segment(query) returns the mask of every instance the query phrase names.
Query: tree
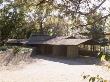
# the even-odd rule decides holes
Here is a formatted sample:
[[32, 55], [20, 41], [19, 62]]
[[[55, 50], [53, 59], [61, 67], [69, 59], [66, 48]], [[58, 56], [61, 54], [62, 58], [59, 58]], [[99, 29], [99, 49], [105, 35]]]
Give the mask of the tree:
[[67, 21], [65, 21], [62, 17], [52, 16], [47, 18], [45, 23], [44, 24], [45, 27], [44, 30], [46, 33], [47, 34], [59, 36], [64, 35], [66, 35], [64, 36], [68, 35], [69, 30], [68, 29], [68, 25]]
[[[93, 30], [98, 28], [99, 31], [99, 26], [104, 32], [105, 23], [108, 16], [109, 18], [110, 14], [105, 15], [101, 14], [102, 12], [100, 11], [99, 13], [99, 9], [105, 9], [101, 6], [107, 1], [105, 0], [97, 0], [97, 2], [95, 3], [91, 2], [91, 0], [62, 0], [59, 2], [56, 0], [35, 0], [31, 1], [27, 0], [16, 0], [12, 2], [0, 10], [1, 13], [0, 18], [1, 25], [0, 23], [1, 39], [2, 40], [3, 40], [7, 38], [27, 38], [33, 32], [38, 32], [41, 34], [48, 33], [52, 28], [52, 34], [64, 35], [68, 35], [73, 34], [68, 32], [72, 32], [71, 30], [81, 29], [79, 31], [85, 32], [85, 30], [92, 29], [91, 33], [93, 32], [98, 33]], [[48, 21], [51, 17], [53, 22]], [[56, 20], [56, 19], [58, 19], [57, 23]], [[3, 3], [2, 0], [1, 3]], [[70, 21], [70, 23], [67, 22]], [[12, 10], [11, 12], [9, 11]], [[54, 26], [55, 28], [52, 27]], [[56, 12], [56, 16], [55, 14]], [[7, 30], [8, 29], [10, 30]], [[64, 33], [66, 34], [63, 34]]]
[[1, 42], [3, 42], [9, 38], [17, 38], [15, 39], [24, 38], [28, 38], [30, 35], [33, 30], [34, 32], [34, 27], [26, 20], [27, 16], [26, 12], [24, 8], [24, 5], [13, 2], [10, 2], [10, 3], [6, 5], [1, 9], [0, 10], [0, 23], [1, 21], [0, 26], [0, 33], [1, 39], [0, 37]]
[[10, 37], [14, 37], [14, 33], [16, 33], [18, 28], [21, 28], [25, 23], [25, 15], [22, 9], [22, 7], [17, 4], [13, 3], [11, 3], [9, 4], [3, 8], [1, 10], [0, 20], [1, 24], [0, 22], [0, 27], [1, 41], [5, 40]]

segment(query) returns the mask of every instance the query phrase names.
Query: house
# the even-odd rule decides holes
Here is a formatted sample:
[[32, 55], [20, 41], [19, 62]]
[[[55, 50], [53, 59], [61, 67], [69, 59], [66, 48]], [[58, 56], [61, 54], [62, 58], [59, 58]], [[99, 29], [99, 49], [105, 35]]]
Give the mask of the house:
[[81, 48], [79, 48], [80, 45], [85, 43], [91, 40], [92, 39], [78, 39], [73, 37], [67, 36], [57, 36], [56, 38], [56, 36], [40, 35], [33, 35], [27, 40], [18, 40], [14, 39], [16, 40], [11, 39], [11, 40], [9, 39], [7, 43], [13, 45], [11, 44], [15, 45], [19, 45], [17, 44], [22, 45], [36, 47], [36, 50], [37, 54], [43, 54], [48, 55], [50, 54], [54, 56], [66, 56], [70, 58], [71, 58], [79, 56], [80, 53], [78, 52], [81, 52]]
[[78, 36], [75, 37], [71, 36], [56, 36], [42, 35], [38, 35], [34, 34], [28, 39], [9, 39], [7, 42], [8, 45], [24, 46], [29, 47], [35, 47], [36, 53], [37, 54], [53, 55], [54, 56], [66, 56], [71, 58], [76, 57], [80, 55], [87, 55], [96, 56], [96, 53], [98, 53], [98, 51], [101, 51], [101, 47], [104, 45], [106, 45], [107, 48], [108, 46], [107, 44], [109, 43], [108, 39], [106, 42], [105, 40], [107, 39], [100, 40], [88, 39], [81, 36], [80, 37]]
[[[110, 42], [109, 42], [110, 40], [104, 39], [94, 40], [96, 39], [88, 39], [87, 37], [81, 36], [83, 34], [77, 34], [73, 37], [74, 36], [57, 36], [41, 35], [34, 34], [28, 39], [9, 39], [7, 42], [8, 45], [26, 46], [26, 47], [28, 46], [35, 47], [36, 51], [36, 54], [46, 54], [44, 55], [48, 54], [46, 55], [50, 54], [56, 56], [63, 56], [72, 57], [76, 57], [80, 55], [92, 55], [92, 57], [94, 53], [95, 54], [99, 51], [101, 51], [101, 47], [106, 45], [107, 48], [108, 46], [108, 45]], [[110, 39], [110, 33], [105, 33], [106, 38]]]

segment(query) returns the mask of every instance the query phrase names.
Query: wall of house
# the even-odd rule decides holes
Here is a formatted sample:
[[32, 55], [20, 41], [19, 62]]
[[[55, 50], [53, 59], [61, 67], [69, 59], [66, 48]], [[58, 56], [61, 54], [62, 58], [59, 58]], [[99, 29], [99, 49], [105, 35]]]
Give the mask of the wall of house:
[[77, 45], [75, 46], [67, 46], [67, 57], [69, 58], [73, 58], [78, 56], [79, 55], [78, 50], [78, 46]]
[[54, 46], [48, 45], [41, 45], [37, 48], [39, 48], [39, 52], [41, 52], [39, 54], [47, 55], [52, 54], [52, 47]]
[[53, 49], [53, 51], [52, 55], [55, 56], [66, 56], [67, 54], [67, 47], [65, 46], [58, 45], [54, 45], [52, 49]]
[[71, 58], [77, 57], [79, 55], [79, 51], [78, 46], [70, 46], [56, 45], [53, 46], [49, 45], [41, 45], [38, 47], [40, 51], [40, 54], [46, 55], [50, 55], [48, 54], [55, 56], [62, 56], [66, 57]]

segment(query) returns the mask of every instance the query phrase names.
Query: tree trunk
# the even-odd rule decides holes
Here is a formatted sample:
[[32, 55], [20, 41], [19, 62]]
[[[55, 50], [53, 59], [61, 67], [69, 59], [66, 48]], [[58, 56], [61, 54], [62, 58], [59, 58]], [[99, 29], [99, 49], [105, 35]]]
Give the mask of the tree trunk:
[[40, 21], [40, 30], [39, 28], [40, 34], [42, 34], [43, 36], [44, 32], [43, 27], [43, 23], [44, 22]]

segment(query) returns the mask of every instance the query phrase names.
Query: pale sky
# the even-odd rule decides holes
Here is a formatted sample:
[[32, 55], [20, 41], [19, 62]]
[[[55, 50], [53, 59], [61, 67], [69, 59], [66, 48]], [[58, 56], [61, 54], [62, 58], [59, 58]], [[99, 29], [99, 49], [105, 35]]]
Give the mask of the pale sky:
[[[106, 0], [103, 4], [102, 7], [105, 7], [107, 10], [108, 11], [100, 10], [98, 11], [103, 11], [103, 14], [107, 14], [110, 13], [110, 12], [108, 12], [110, 8], [110, 0]], [[93, 3], [88, 5], [91, 7], [93, 6], [93, 4], [97, 5], [101, 3], [98, 3], [98, 0], [91, 0], [91, 3]], [[62, 0], [57, 0], [55, 1], [59, 4], [62, 3]], [[84, 9], [86, 8], [84, 7], [85, 8], [80, 10], [83, 11], [84, 11]], [[86, 5], [84, 4], [81, 5], [84, 6]], [[101, 7], [99, 8], [101, 9]]]

